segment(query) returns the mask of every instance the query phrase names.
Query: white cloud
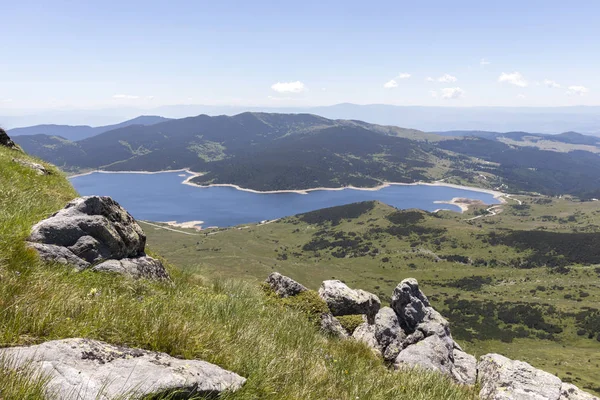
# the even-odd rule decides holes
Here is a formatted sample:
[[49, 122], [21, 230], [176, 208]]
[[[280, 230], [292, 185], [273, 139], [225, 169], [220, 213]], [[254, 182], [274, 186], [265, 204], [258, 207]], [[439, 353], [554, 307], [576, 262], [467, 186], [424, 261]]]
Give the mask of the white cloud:
[[447, 83], [457, 82], [455, 81], [459, 80], [454, 76], [448, 74], [444, 74], [444, 75], [438, 78], [438, 82]]
[[12, 103], [13, 101], [13, 99], [12, 99], [8, 98], [10, 99], [5, 99], [0, 102], [4, 103]]
[[526, 97], [526, 95], [524, 94], [518, 94], [516, 97], [520, 99], [525, 99]]
[[441, 90], [442, 94], [442, 98], [447, 99], [458, 99], [462, 97], [463, 97], [465, 92], [459, 87], [454, 87], [456, 88], [444, 88]]
[[543, 82], [544, 85], [550, 88], [559, 88], [562, 86], [556, 82], [557, 81], [545, 79]]
[[437, 98], [438, 96], [438, 92], [433, 90], [429, 92], [432, 97]]
[[403, 79], [407, 79], [411, 77], [411, 74], [407, 73], [399, 73], [398, 75], [389, 81], [384, 84], [383, 87], [387, 89], [390, 89], [398, 87], [398, 83], [397, 80]]
[[485, 66], [490, 64], [492, 63], [488, 61], [484, 58], [482, 58], [480, 62], [480, 63], [481, 66]]
[[113, 95], [113, 99], [127, 99], [125, 100], [139, 99], [140, 97], [135, 95], [121, 94], [115, 94], [117, 95]]
[[498, 82], [504, 82], [520, 87], [527, 87], [528, 83], [521, 73], [517, 72], [509, 73], [504, 73], [504, 72], [498, 77]]
[[146, 99], [149, 100], [154, 100], [155, 98], [155, 96], [146, 96]]
[[297, 81], [293, 82], [278, 82], [272, 85], [271, 88], [273, 90], [280, 93], [299, 93], [307, 90], [306, 86], [301, 81]]
[[428, 78], [424, 79], [428, 82], [433, 82], [435, 81], [434, 78], [430, 77], [426, 77]]
[[567, 94], [570, 95], [579, 95], [581, 96], [589, 92], [589, 89], [586, 87], [582, 86], [578, 86], [574, 85], [576, 86], [569, 86], [568, 89]]
[[397, 81], [394, 79], [391, 80], [387, 82], [383, 85], [384, 88], [389, 89], [396, 88], [398, 85]]

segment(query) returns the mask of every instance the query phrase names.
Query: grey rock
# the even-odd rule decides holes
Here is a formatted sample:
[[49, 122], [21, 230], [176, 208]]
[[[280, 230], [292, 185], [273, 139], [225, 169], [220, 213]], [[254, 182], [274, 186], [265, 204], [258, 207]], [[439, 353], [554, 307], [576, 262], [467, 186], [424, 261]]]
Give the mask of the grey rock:
[[558, 400], [561, 395], [561, 380], [552, 374], [539, 370], [524, 362], [511, 360], [498, 354], [488, 354], [481, 357], [478, 366], [478, 381], [481, 387], [479, 397], [486, 400]]
[[49, 171], [42, 165], [38, 163], [31, 162], [26, 160], [13, 158], [12, 161], [19, 164], [23, 166], [31, 169], [35, 171], [37, 175], [49, 175]]
[[375, 333], [375, 326], [366, 322], [357, 327], [353, 333], [352, 337], [356, 340], [361, 342], [365, 344], [372, 349], [375, 354], [382, 355], [382, 349], [379, 344], [376, 338]]
[[418, 324], [425, 318], [426, 308], [430, 308], [430, 304], [427, 298], [419, 289], [417, 280], [413, 278], [409, 278], [403, 280], [393, 291], [391, 302], [391, 306], [397, 314], [402, 325], [407, 333], [411, 333], [415, 331]]
[[453, 349], [452, 342], [445, 337], [440, 337], [436, 335], [432, 335], [414, 344], [407, 347], [399, 353], [394, 363], [395, 369], [418, 367], [428, 370], [437, 371], [454, 378]]
[[169, 280], [170, 278], [163, 265], [160, 261], [148, 256], [144, 256], [136, 258], [127, 258], [119, 260], [108, 260], [91, 268], [93, 271], [104, 272], [112, 272], [127, 275], [133, 278], [142, 278], [160, 280]]
[[204, 361], [176, 359], [166, 354], [111, 345], [103, 342], [85, 339], [76, 338], [46, 342], [37, 346], [0, 349], [0, 355], [9, 359], [18, 367], [30, 363], [32, 367], [38, 369], [50, 379], [47, 388], [49, 395], [56, 394], [62, 400], [106, 400], [131, 396], [138, 398], [153, 394], [181, 393], [187, 398], [193, 395], [214, 395], [227, 391], [234, 391], [242, 387], [245, 382], [245, 378]]
[[454, 365], [453, 376], [456, 381], [463, 384], [470, 385], [475, 385], [477, 377], [477, 361], [475, 357], [460, 350], [454, 348], [453, 354], [454, 358]]
[[334, 316], [329, 313], [325, 313], [321, 315], [321, 320], [320, 324], [321, 330], [325, 334], [340, 338], [348, 338], [348, 333]]
[[375, 329], [375, 336], [379, 346], [383, 351], [384, 358], [389, 361], [393, 361], [402, 349], [406, 335], [400, 326], [400, 324], [394, 310], [389, 307], [382, 307], [375, 317], [374, 325]]
[[5, 131], [1, 128], [0, 129], [0, 146], [8, 147], [8, 148], [16, 150], [19, 150], [19, 148], [11, 139]]
[[[78, 198], [68, 203], [65, 208], [34, 226], [28, 239], [30, 246], [38, 251], [43, 259], [73, 265], [80, 270], [96, 265], [95, 269], [100, 271], [107, 270], [126, 273], [131, 276], [149, 278], [168, 277], [167, 272], [159, 261], [146, 256], [144, 252], [146, 238], [142, 230], [133, 217], [116, 202], [109, 197], [91, 196]], [[110, 260], [109, 264], [101, 265]], [[115, 263], [114, 260], [123, 260]]]
[[350, 288], [342, 282], [338, 280], [328, 280], [323, 282], [319, 290], [319, 295], [327, 304], [330, 310], [334, 316], [362, 314], [367, 315], [370, 322], [373, 322], [375, 316], [380, 308], [380, 301], [377, 296], [368, 292], [361, 290], [355, 290]]
[[426, 337], [434, 334], [441, 336], [445, 335], [450, 336], [449, 322], [435, 310], [431, 306], [427, 298], [420, 290], [416, 278], [409, 278], [402, 281], [394, 290], [392, 295], [391, 306], [398, 316], [400, 324], [408, 335], [418, 330], [422, 331]]
[[575, 386], [569, 383], [564, 383], [563, 381], [561, 388], [561, 392], [559, 400], [600, 400], [600, 398], [589, 393], [585, 392], [581, 390]]
[[270, 285], [271, 289], [275, 292], [281, 297], [285, 298], [286, 297], [294, 296], [309, 289], [294, 280], [277, 272], [273, 272], [267, 277], [266, 283]]

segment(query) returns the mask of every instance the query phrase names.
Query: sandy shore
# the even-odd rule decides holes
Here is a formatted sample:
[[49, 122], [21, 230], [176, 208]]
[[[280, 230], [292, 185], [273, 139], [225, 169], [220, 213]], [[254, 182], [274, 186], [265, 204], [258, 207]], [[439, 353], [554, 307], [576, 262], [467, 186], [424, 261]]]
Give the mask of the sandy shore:
[[468, 211], [469, 207], [473, 205], [485, 205], [484, 201], [479, 200], [475, 200], [466, 198], [460, 198], [456, 197], [448, 201], [434, 201], [435, 204], [448, 204], [457, 206], [461, 209], [461, 213]]
[[202, 230], [202, 224], [204, 224], [204, 221], [196, 220], [192, 220], [194, 221], [186, 221], [182, 222], [172, 221], [161, 222], [168, 225], [174, 227], [189, 229], [193, 229]]
[[196, 174], [195, 176], [189, 177], [181, 183], [200, 188], [221, 187], [229, 187], [234, 188], [237, 190], [260, 194], [294, 193], [299, 194], [307, 194], [313, 191], [339, 191], [348, 189], [350, 190], [377, 191], [394, 185], [401, 186], [440, 186], [479, 192], [493, 195], [493, 197], [502, 201], [502, 197], [507, 195], [504, 193], [496, 190], [473, 187], [451, 184], [437, 181], [433, 182], [419, 182], [409, 183], [387, 182], [375, 187], [366, 188], [360, 187], [348, 186], [336, 188], [332, 188], [322, 187], [298, 190], [284, 190], [262, 191], [240, 187], [240, 186], [232, 184], [221, 184], [199, 185], [190, 181], [197, 176], [201, 176], [203, 174]]

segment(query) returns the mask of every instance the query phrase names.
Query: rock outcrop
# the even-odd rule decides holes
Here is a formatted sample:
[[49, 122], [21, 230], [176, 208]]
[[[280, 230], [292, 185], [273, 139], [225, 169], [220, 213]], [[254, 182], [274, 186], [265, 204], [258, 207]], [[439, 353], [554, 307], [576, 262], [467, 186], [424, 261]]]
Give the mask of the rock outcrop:
[[244, 378], [236, 374], [204, 361], [175, 359], [167, 354], [111, 345], [103, 342], [92, 340], [76, 338], [46, 342], [37, 346], [0, 349], [0, 357], [6, 357], [18, 367], [28, 365], [38, 370], [49, 378], [47, 389], [49, 394], [59, 393], [62, 400], [106, 400], [131, 396], [138, 398], [154, 394], [166, 395], [176, 393], [182, 398], [188, 398], [195, 395], [214, 395], [227, 391], [234, 391], [242, 387], [245, 382]]
[[19, 150], [19, 148], [10, 138], [6, 132], [1, 128], [0, 129], [0, 146], [8, 147], [8, 148], [16, 150]]
[[37, 173], [35, 174], [42, 175], [49, 175], [49, 171], [42, 165], [38, 163], [31, 162], [26, 160], [15, 158], [13, 158], [12, 161], [30, 169], [31, 169]]
[[[417, 280], [409, 278], [397, 285], [392, 295], [390, 307], [381, 307], [378, 297], [362, 290], [353, 290], [340, 281], [334, 280], [324, 281], [318, 293], [327, 304], [332, 314], [322, 314], [321, 326], [324, 332], [346, 339], [348, 335], [333, 315], [346, 315], [363, 314], [364, 322], [355, 329], [351, 338], [365, 344], [396, 369], [419, 368], [444, 374], [458, 383], [472, 386], [479, 382], [480, 388], [479, 398], [485, 400], [600, 400], [600, 398], [587, 393], [549, 373], [539, 370], [524, 362], [511, 360], [497, 354], [488, 354], [481, 357], [479, 364], [475, 357], [465, 352], [452, 338], [448, 321], [432, 307], [428, 299], [420, 289]], [[303, 286], [287, 277], [272, 273], [267, 282], [287, 282], [283, 284], [270, 284], [274, 291], [281, 286]]]
[[65, 208], [46, 219], [33, 226], [28, 242], [31, 247], [37, 250], [43, 259], [72, 265], [81, 270], [91, 268], [98, 271], [107, 271], [120, 273], [138, 278], [161, 279], [168, 279], [168, 274], [161, 262], [148, 256], [144, 253], [146, 238], [142, 230], [133, 217], [116, 202], [109, 197], [90, 196], [78, 198], [68, 203]]
[[267, 277], [266, 283], [270, 286], [273, 291], [283, 298], [296, 295], [309, 289], [294, 280], [277, 272], [273, 272]]
[[363, 314], [372, 322], [380, 307], [380, 301], [377, 296], [363, 290], [355, 290], [350, 288], [345, 284], [338, 280], [328, 280], [323, 282], [318, 292], [320, 297], [326, 302], [332, 314], [336, 316]]

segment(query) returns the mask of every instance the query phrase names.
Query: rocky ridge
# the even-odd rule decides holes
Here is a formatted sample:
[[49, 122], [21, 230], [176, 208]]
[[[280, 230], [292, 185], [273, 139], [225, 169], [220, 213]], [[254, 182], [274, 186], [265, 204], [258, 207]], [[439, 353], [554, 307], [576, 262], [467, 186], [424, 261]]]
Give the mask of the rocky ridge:
[[[416, 368], [439, 372], [449, 377], [459, 384], [471, 385], [480, 384], [479, 398], [487, 400], [600, 400], [599, 398], [583, 391], [551, 374], [533, 367], [527, 363], [509, 359], [498, 354], [486, 354], [477, 359], [464, 351], [452, 338], [448, 321], [432, 307], [428, 299], [419, 288], [417, 280], [408, 278], [399, 283], [392, 294], [390, 306], [380, 307], [380, 302], [376, 295], [364, 291], [351, 289], [341, 281], [324, 281], [318, 293], [327, 304], [331, 312], [322, 316], [322, 329], [341, 338], [350, 338], [363, 342], [395, 369]], [[334, 316], [364, 314], [364, 322], [352, 332], [346, 332]], [[294, 285], [292, 278], [284, 277], [278, 281], [285, 281], [287, 285]], [[269, 284], [274, 291], [278, 292], [278, 284]], [[273, 282], [271, 276], [266, 282]]]

